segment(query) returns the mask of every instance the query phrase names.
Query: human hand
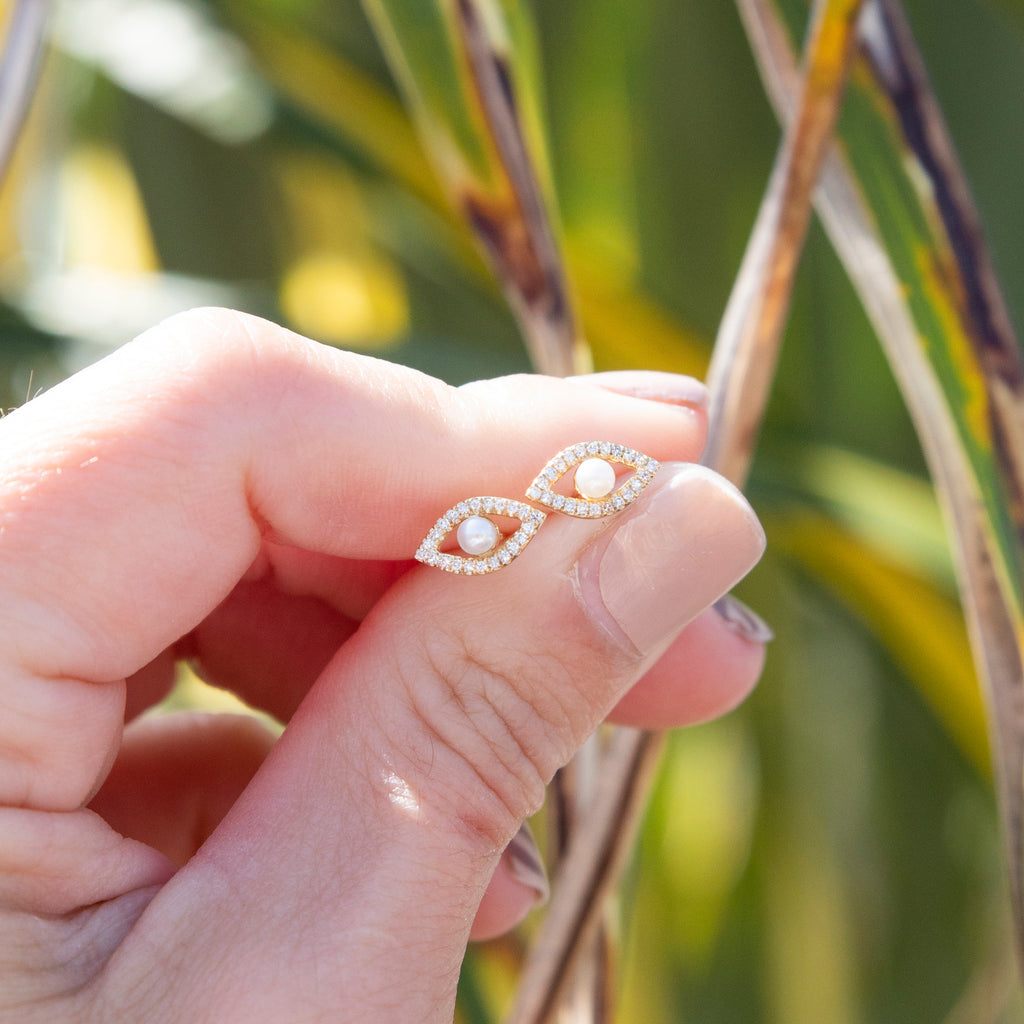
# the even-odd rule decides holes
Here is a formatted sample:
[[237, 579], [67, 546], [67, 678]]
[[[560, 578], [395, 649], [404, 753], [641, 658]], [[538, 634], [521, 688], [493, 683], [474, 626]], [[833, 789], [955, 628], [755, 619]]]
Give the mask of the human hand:
[[[764, 655], [761, 645], [709, 606], [753, 566], [764, 547], [762, 530], [738, 491], [696, 465], [706, 425], [690, 384], [664, 375], [614, 375], [587, 382], [517, 377], [453, 389], [413, 371], [319, 346], [253, 317], [208, 309], [176, 317], [0, 421], [0, 1022], [451, 1022], [458, 974], [470, 930], [491, 934], [514, 925], [535, 898], [502, 851], [543, 799], [545, 783], [605, 717], [653, 728], [684, 724], [728, 710], [754, 685]], [[545, 461], [568, 444], [591, 439], [617, 440], [664, 462], [657, 477], [631, 508], [606, 520], [551, 516], [517, 562], [500, 572], [468, 579], [410, 563], [410, 557], [434, 520], [457, 500], [481, 493], [519, 497]], [[203, 675], [290, 723], [277, 743], [251, 717], [184, 714], [132, 719], [167, 693], [176, 658], [191, 657]]]

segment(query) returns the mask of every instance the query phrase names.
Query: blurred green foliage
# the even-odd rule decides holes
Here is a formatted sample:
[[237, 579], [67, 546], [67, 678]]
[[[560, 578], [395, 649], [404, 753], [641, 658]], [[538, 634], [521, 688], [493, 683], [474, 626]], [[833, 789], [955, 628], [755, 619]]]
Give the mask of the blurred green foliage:
[[[623, 903], [622, 1020], [797, 1024], [1024, 1021], [1010, 953], [1006, 898], [977, 697], [949, 568], [914, 434], [872, 332], [821, 230], [813, 229], [806, 249], [778, 381], [749, 492], [769, 531], [769, 555], [740, 593], [778, 632], [759, 691], [730, 717], [674, 736]], [[67, 0], [57, 6], [53, 48], [33, 114], [0, 203], [0, 405], [12, 406], [172, 311], [203, 302], [233, 303], [325, 340], [412, 364], [454, 382], [529, 368], [512, 320], [464, 230], [445, 208], [357, 0], [217, 0]], [[599, 368], [634, 365], [701, 372], [752, 223], [779, 135], [733, 6], [723, 2], [568, 0], [536, 5], [553, 167], [572, 274]], [[906, 5], [973, 186], [1016, 324], [1024, 324], [1024, 206], [1018, 198], [1024, 155], [1024, 5], [1018, 0], [914, 0]], [[465, 971], [461, 1011], [466, 1021], [496, 1020], [521, 948], [516, 937], [473, 950]]]

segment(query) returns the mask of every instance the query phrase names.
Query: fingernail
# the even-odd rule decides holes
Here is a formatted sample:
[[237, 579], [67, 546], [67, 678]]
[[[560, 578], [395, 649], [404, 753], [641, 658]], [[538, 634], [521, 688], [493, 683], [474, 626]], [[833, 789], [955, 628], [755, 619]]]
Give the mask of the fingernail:
[[704, 467], [693, 464], [665, 464], [646, 494], [610, 533], [603, 536], [581, 557], [576, 575], [580, 595], [593, 618], [604, 627], [621, 646], [646, 657], [660, 654], [687, 623], [731, 589], [758, 561], [766, 543], [761, 525], [741, 493], [728, 481]]
[[505, 851], [512, 874], [517, 880], [536, 894], [536, 906], [546, 902], [550, 893], [549, 882], [544, 864], [528, 824], [524, 822], [509, 844]]
[[774, 640], [774, 631], [764, 620], [745, 604], [730, 594], [726, 594], [715, 602], [713, 607], [729, 628], [745, 640], [759, 644], [766, 644]]
[[702, 410], [708, 408], [708, 391], [704, 384], [695, 378], [684, 375], [657, 371], [608, 371], [576, 377], [572, 379], [599, 386], [616, 393], [666, 404], [683, 405]]

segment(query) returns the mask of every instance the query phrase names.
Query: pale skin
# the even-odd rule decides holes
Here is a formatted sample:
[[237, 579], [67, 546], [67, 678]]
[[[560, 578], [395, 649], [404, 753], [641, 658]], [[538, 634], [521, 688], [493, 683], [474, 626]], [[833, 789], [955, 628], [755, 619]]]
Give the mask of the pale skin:
[[[764, 649], [708, 607], [755, 564], [765, 540], [749, 505], [726, 483], [696, 467], [707, 425], [693, 386], [661, 375], [619, 374], [582, 381], [513, 377], [454, 389], [413, 371], [317, 345], [263, 321], [222, 310], [199, 310], [173, 318], [0, 422], [0, 1022], [451, 1022], [459, 967], [470, 937], [497, 934], [519, 922], [536, 895], [517, 881], [502, 853], [524, 819], [541, 807], [546, 783], [604, 718], [651, 727], [681, 726], [723, 713], [741, 700], [759, 675]], [[460, 578], [410, 561], [437, 516], [462, 498], [492, 494], [521, 499], [534, 474], [563, 446], [591, 438], [628, 444], [666, 464], [635, 506], [605, 521], [551, 517], [515, 564], [485, 577]], [[166, 693], [182, 656], [207, 678], [289, 723], [280, 741], [244, 716], [137, 716]]]

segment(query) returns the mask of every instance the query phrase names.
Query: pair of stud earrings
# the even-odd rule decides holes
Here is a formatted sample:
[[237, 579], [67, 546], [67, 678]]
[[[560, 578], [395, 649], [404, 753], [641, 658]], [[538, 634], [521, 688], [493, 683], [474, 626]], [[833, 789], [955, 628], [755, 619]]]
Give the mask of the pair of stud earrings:
[[[617, 513], [632, 504], [653, 478], [659, 467], [657, 461], [631, 448], [610, 442], [589, 441], [565, 448], [548, 462], [527, 490], [526, 499], [550, 510], [578, 518], [599, 518]], [[498, 497], [474, 497], [461, 502], [449, 509], [434, 525], [415, 554], [416, 560], [448, 572], [469, 575], [484, 574], [498, 570], [509, 564], [520, 554], [542, 525], [548, 513], [526, 502]], [[555, 484], [572, 470], [575, 496], [567, 496], [553, 489]], [[503, 534], [492, 516], [516, 519], [522, 524], [511, 534]], [[441, 551], [440, 546], [454, 529], [462, 554]], [[627, 478], [620, 480], [616, 465], [634, 470]]]

